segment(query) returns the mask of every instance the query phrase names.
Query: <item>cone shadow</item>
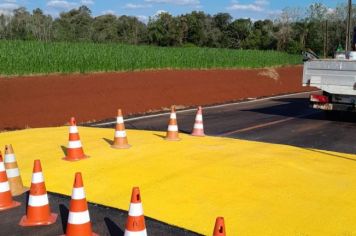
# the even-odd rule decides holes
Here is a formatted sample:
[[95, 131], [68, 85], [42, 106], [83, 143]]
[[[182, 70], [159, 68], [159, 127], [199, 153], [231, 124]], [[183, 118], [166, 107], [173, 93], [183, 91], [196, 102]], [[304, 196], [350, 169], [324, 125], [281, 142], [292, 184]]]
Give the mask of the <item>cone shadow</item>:
[[60, 204], [59, 207], [60, 215], [61, 219], [62, 227], [64, 234], [66, 231], [67, 223], [69, 214], [69, 210], [64, 204]]
[[25, 202], [26, 210], [26, 215], [27, 213], [27, 212], [29, 200], [30, 191], [26, 191], [28, 192], [25, 192], [26, 198]]
[[191, 134], [191, 131], [183, 130], [179, 130], [179, 133], [187, 134]]
[[117, 226], [115, 222], [113, 222], [110, 218], [106, 217], [105, 216], [104, 220], [107, 227], [110, 235], [113, 236], [124, 236], [124, 231]]
[[62, 151], [64, 154], [65, 157], [67, 154], [67, 147], [63, 145], [59, 146], [61, 147]]
[[167, 137], [165, 135], [157, 134], [153, 134], [156, 136], [160, 138], [164, 138], [163, 139]]
[[110, 145], [113, 145], [114, 142], [112, 142], [114, 141], [106, 138], [101, 138]]

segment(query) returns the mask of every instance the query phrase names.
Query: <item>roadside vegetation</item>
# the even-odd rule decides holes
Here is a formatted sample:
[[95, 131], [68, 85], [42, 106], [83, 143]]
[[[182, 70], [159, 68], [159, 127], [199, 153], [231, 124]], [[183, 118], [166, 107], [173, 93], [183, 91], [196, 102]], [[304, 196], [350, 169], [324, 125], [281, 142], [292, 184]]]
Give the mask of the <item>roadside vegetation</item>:
[[197, 69], [220, 68], [256, 68], [300, 64], [301, 62], [301, 56], [288, 54], [283, 52], [272, 51], [218, 49], [192, 47], [186, 48], [146, 46], [138, 46], [109, 43], [105, 44], [89, 43], [68, 43], [54, 42], [50, 43], [31, 41], [0, 41], [0, 74], [7, 75], [46, 74], [50, 73], [91, 72], [118, 71], [126, 71], [169, 68], [176, 69]]
[[174, 16], [166, 12], [150, 17], [146, 23], [133, 16], [119, 16], [108, 14], [93, 17], [90, 8], [83, 6], [63, 12], [57, 17], [48, 16], [40, 9], [36, 9], [31, 12], [24, 8], [15, 9], [11, 14], [4, 15], [0, 12], [0, 75], [15, 75], [80, 72], [125, 71], [168, 68], [181, 69], [236, 68], [253, 68], [301, 64], [301, 51], [310, 48], [319, 55], [332, 56], [336, 48], [345, 42], [345, 15], [346, 9], [344, 5], [338, 5], [335, 9], [331, 10], [321, 3], [315, 3], [304, 9], [287, 8], [271, 19], [253, 21], [249, 19], [234, 19], [229, 13], [219, 13], [212, 15], [199, 11]]
[[[19, 40], [55, 42], [84, 42], [107, 43], [118, 43], [138, 45], [151, 45], [169, 47], [182, 47], [187, 46], [258, 50], [275, 50], [287, 52], [293, 54], [299, 54], [303, 50], [310, 48], [318, 54], [333, 55], [339, 44], [345, 45], [346, 17], [347, 9], [345, 4], [340, 4], [334, 9], [330, 9], [321, 3], [314, 3], [305, 8], [286, 8], [279, 12], [272, 15], [267, 19], [255, 20], [243, 18], [234, 18], [228, 13], [219, 13], [211, 15], [201, 11], [195, 11], [180, 15], [172, 15], [167, 12], [163, 12], [150, 18], [143, 22], [138, 18], [133, 16], [106, 14], [94, 17], [90, 9], [85, 6], [62, 12], [59, 16], [54, 17], [39, 9], [29, 11], [24, 8], [15, 9], [11, 14], [3, 15], [0, 10], [0, 39], [11, 40]], [[353, 25], [356, 25], [356, 18], [353, 18]]]

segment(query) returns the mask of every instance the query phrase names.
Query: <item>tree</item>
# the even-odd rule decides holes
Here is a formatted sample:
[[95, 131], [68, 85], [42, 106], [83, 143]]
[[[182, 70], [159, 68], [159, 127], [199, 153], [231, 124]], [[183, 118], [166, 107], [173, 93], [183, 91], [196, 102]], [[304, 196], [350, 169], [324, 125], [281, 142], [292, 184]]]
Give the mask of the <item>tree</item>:
[[33, 11], [31, 19], [31, 32], [34, 38], [38, 40], [45, 41], [50, 41], [52, 38], [52, 25], [53, 21], [52, 17], [48, 15], [44, 15], [42, 10], [38, 8], [34, 10]]
[[294, 41], [298, 41], [300, 48], [304, 50], [306, 47], [306, 43], [307, 37], [309, 33], [309, 24], [306, 20], [303, 20], [296, 22], [292, 25], [293, 35], [292, 37], [296, 40]]
[[141, 43], [146, 42], [146, 26], [140, 21], [135, 17], [125, 16], [126, 15], [119, 17], [117, 21], [117, 32], [120, 42], [128, 43], [133, 44], [137, 44]]
[[[305, 46], [306, 48], [310, 48], [314, 51], [319, 54], [323, 51], [325, 28], [324, 26], [327, 14], [327, 7], [320, 3], [315, 3], [310, 5], [307, 11], [307, 32], [305, 41]], [[306, 33], [306, 32], [302, 32], [302, 33]]]
[[218, 39], [220, 46], [225, 47], [229, 47], [229, 35], [228, 37], [229, 32], [228, 30], [233, 18], [232, 17], [229, 13], [219, 13], [215, 15], [214, 15], [212, 20], [214, 29], [212, 30], [214, 31], [220, 35], [219, 39]]
[[12, 39], [16, 39], [27, 40], [32, 38], [30, 27], [30, 22], [31, 16], [29, 12], [23, 7], [16, 9], [13, 12], [13, 16], [9, 19], [11, 19], [9, 23], [10, 33], [10, 38]]
[[307, 10], [307, 17], [309, 20], [310, 21], [316, 21], [320, 22], [325, 20], [327, 15], [328, 9], [326, 6], [321, 3], [316, 3], [309, 5], [309, 6]]
[[93, 33], [92, 37], [94, 42], [115, 42], [119, 40], [119, 37], [117, 32], [118, 26], [118, 21], [116, 16], [109, 14], [100, 16], [94, 18], [93, 25]]
[[56, 39], [62, 41], [90, 41], [92, 37], [92, 31], [93, 33], [92, 24], [93, 20], [91, 16], [91, 12], [89, 8], [85, 6], [82, 6], [77, 9], [73, 9], [68, 12], [64, 12], [60, 14], [60, 18], [55, 20], [55, 30], [56, 28], [55, 37]]
[[252, 29], [252, 21], [249, 19], [238, 19], [229, 24], [227, 31], [228, 38], [228, 42], [227, 47], [232, 48], [240, 49], [249, 44], [243, 42], [250, 36]]
[[275, 35], [276, 35], [277, 41], [277, 50], [285, 51], [288, 49], [288, 45], [292, 44], [295, 45], [292, 41], [292, 24], [302, 19], [301, 8], [285, 8], [280, 15], [276, 22], [277, 27], [278, 25], [278, 30]]
[[[329, 35], [328, 46], [329, 50], [328, 54], [332, 56], [338, 46], [339, 45], [343, 45], [343, 47], [345, 47], [346, 35], [346, 25], [347, 9], [347, 5], [345, 4], [338, 4], [336, 8], [332, 11], [328, 12], [327, 17], [328, 18], [329, 32], [328, 30]], [[354, 5], [353, 10], [353, 14], [355, 17], [356, 13], [356, 8]], [[356, 26], [356, 19], [354, 16], [353, 21], [353, 26]]]
[[260, 20], [254, 22], [252, 27], [251, 28], [250, 33], [246, 39], [244, 39], [243, 43], [243, 47], [248, 49], [273, 50], [277, 49], [277, 40], [275, 36], [274, 27], [273, 22], [270, 20]]
[[188, 32], [188, 27], [187, 18], [184, 16], [174, 17], [168, 13], [164, 12], [152, 18], [151, 17], [147, 26], [148, 35], [148, 39], [150, 43], [160, 46], [181, 46], [187, 40]]
[[10, 34], [10, 30], [9, 25], [11, 18], [10, 20], [10, 16], [2, 14], [0, 16], [0, 39], [5, 39], [9, 38]]
[[207, 41], [207, 37], [206, 23], [207, 17], [204, 12], [200, 11], [200, 12], [195, 11], [191, 12], [193, 13], [187, 14], [185, 16], [187, 20], [188, 29], [187, 40], [188, 42], [198, 46], [204, 46]]
[[177, 20], [177, 33], [178, 39], [177, 37], [178, 43], [178, 45], [184, 45], [188, 40], [188, 27], [187, 18], [184, 16], [179, 16]]

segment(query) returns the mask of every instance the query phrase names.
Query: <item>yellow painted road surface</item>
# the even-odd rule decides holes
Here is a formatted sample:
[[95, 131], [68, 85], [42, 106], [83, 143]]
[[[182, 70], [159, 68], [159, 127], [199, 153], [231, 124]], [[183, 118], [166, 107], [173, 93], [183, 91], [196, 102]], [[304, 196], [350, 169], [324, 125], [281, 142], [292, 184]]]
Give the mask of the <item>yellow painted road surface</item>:
[[106, 139], [112, 140], [115, 130], [78, 127], [86, 154], [90, 155], [89, 159], [78, 162], [66, 162], [61, 159], [64, 155], [61, 146], [67, 146], [68, 127], [32, 129], [0, 134], [0, 145], [13, 144], [24, 182], [30, 186], [33, 159], [41, 159], [44, 171], [47, 190], [70, 195], [75, 171], [82, 171], [88, 200], [94, 202], [122, 209], [128, 209], [132, 186], [140, 186], [145, 215], [207, 235], [211, 235], [216, 216], [224, 216], [228, 235], [232, 236], [281, 235], [318, 235], [347, 236], [356, 235], [356, 156], [287, 146], [213, 137], [198, 138], [182, 135], [182, 142], [170, 142], [162, 139], [163, 133], [128, 130], [128, 137], [132, 148], [128, 150], [118, 150], [110, 148]]

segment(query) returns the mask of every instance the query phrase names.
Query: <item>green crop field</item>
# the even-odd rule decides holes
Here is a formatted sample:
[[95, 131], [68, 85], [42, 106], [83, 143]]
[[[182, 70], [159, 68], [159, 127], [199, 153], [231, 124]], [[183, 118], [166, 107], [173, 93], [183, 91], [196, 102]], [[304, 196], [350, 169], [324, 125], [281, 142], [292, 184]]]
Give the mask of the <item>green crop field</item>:
[[169, 68], [176, 69], [197, 69], [220, 68], [256, 68], [300, 64], [301, 60], [301, 55], [291, 55], [283, 52], [267, 51], [219, 49], [203, 48], [168, 48], [148, 46], [136, 46], [117, 44], [72, 43], [49, 43], [26, 41], [0, 41], [0, 75], [16, 75], [39, 74], [81, 72], [126, 71]]

